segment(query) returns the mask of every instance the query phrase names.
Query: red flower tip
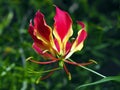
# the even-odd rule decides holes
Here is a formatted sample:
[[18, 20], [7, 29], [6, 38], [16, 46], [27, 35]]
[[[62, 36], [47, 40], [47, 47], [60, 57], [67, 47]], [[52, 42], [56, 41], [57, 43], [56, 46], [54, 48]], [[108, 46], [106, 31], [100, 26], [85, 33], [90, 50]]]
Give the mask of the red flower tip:
[[83, 28], [85, 28], [85, 24], [83, 22], [79, 21], [76, 22]]

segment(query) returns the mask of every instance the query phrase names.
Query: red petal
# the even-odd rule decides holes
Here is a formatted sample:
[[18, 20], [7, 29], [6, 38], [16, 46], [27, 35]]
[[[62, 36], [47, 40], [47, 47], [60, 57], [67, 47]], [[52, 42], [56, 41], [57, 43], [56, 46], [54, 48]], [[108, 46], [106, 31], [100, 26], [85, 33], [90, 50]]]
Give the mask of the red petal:
[[54, 18], [55, 22], [54, 27], [55, 25], [55, 29], [59, 36], [61, 40], [62, 42], [63, 40], [69, 31], [72, 23], [72, 21], [68, 13], [59, 9], [60, 8], [56, 7], [56, 14]]
[[70, 51], [72, 44], [69, 42], [67, 42], [66, 47], [66, 51], [65, 49], [66, 53], [66, 54]]
[[57, 49], [57, 52], [60, 52], [60, 47], [58, 42], [57, 39], [54, 39], [54, 42]]
[[36, 31], [37, 38], [41, 39], [42, 41], [46, 41], [48, 44], [51, 40], [52, 36], [52, 32], [51, 28], [47, 25], [44, 19], [44, 15], [39, 11], [37, 11], [37, 12], [34, 19], [34, 28]]
[[54, 18], [55, 22], [54, 25], [54, 29], [53, 33], [59, 44], [60, 49], [60, 53], [65, 54], [65, 52], [66, 44], [70, 36], [72, 36], [73, 32], [72, 27], [72, 21], [68, 13], [59, 9], [60, 8], [56, 7], [56, 14]]
[[[42, 41], [37, 38], [34, 34], [34, 30], [35, 30], [32, 25], [32, 22], [30, 22], [29, 29], [30, 30], [28, 30], [34, 41], [33, 45], [33, 49], [39, 54], [42, 55], [44, 53], [41, 53], [45, 50], [49, 50], [49, 47]], [[44, 54], [44, 56], [45, 56], [45, 55]], [[47, 57], [48, 57], [48, 56], [47, 55]]]
[[44, 19], [44, 15], [39, 11], [38, 11], [35, 16], [34, 19], [34, 25], [33, 27], [32, 22], [30, 22], [29, 31], [29, 32], [31, 35], [35, 43], [37, 43], [38, 46], [43, 50], [49, 50], [53, 55], [54, 53], [54, 49], [52, 48], [55, 48], [52, 35], [52, 30], [51, 29], [46, 23]]
[[78, 34], [77, 41], [77, 46], [86, 39], [87, 35], [87, 34], [85, 30], [82, 30], [80, 34]]
[[83, 29], [85, 29], [85, 27], [84, 23], [80, 22], [77, 23], [80, 24], [82, 28], [78, 33], [78, 35], [76, 39], [72, 45], [70, 52], [66, 55], [66, 60], [68, 58], [75, 52], [82, 49], [84, 40], [85, 40], [87, 36], [87, 32]]
[[34, 41], [35, 42], [39, 44], [41, 46], [43, 46], [43, 42], [41, 40], [37, 39], [37, 38], [34, 34], [34, 28], [32, 24], [32, 21], [30, 21], [29, 27], [28, 31], [32, 37], [32, 38]]
[[83, 22], [79, 21], [76, 22], [83, 28], [85, 28], [85, 24]]
[[86, 31], [84, 30], [85, 28], [85, 24], [83, 22], [77, 21], [78, 24], [81, 25], [82, 28], [81, 31], [78, 32], [78, 34], [77, 38], [78, 42], [77, 45], [78, 45], [83, 41], [86, 39], [87, 35]]
[[72, 46], [71, 51], [75, 51], [74, 52], [78, 50], [81, 50], [83, 46], [83, 43], [87, 36], [87, 32], [83, 29], [85, 29], [85, 25], [81, 22], [78, 22], [78, 25], [79, 23], [82, 27], [82, 28], [78, 33], [78, 35]]
[[37, 43], [33, 43], [33, 46], [32, 46], [35, 51], [39, 54], [42, 54], [42, 49], [39, 47], [38, 47]]
[[59, 60], [53, 56], [53, 55], [46, 52], [44, 54], [44, 51], [39, 47], [38, 47], [37, 43], [33, 43], [33, 46], [32, 46], [35, 51], [40, 55], [48, 59], [55, 60]]

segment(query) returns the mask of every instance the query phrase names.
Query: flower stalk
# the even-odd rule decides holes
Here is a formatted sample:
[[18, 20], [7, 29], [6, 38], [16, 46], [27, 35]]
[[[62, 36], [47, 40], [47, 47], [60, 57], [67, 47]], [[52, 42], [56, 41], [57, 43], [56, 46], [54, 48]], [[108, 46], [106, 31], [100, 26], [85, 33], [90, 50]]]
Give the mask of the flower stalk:
[[[77, 65], [80, 67], [93, 73], [103, 78], [105, 78], [107, 77], [91, 69], [81, 65]], [[71, 59], [69, 59], [70, 61], [76, 63]]]

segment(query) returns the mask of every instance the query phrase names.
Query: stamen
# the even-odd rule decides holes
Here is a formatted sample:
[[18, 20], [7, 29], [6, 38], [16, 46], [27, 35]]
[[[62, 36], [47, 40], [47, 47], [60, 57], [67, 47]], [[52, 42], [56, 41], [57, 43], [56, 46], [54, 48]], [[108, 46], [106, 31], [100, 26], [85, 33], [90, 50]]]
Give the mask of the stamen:
[[76, 40], [75, 39], [74, 37], [72, 38], [71, 39], [72, 42]]
[[49, 50], [45, 50], [42, 52], [43, 54], [47, 52]]
[[29, 57], [25, 60], [27, 61], [31, 60], [33, 57], [31, 57], [33, 56]]
[[53, 71], [51, 71], [48, 75], [41, 78], [39, 79], [42, 80], [47, 79], [49, 77], [55, 72]]
[[39, 64], [50, 64], [56, 62], [57, 62], [57, 60], [53, 60], [45, 62], [41, 62], [33, 60], [29, 60], [32, 62]]
[[55, 71], [60, 69], [62, 68], [55, 68], [47, 71], [43, 71], [46, 72], [50, 71], [50, 73], [48, 75], [41, 78], [38, 78], [37, 81], [38, 83], [38, 80], [43, 80], [49, 78], [54, 72]]
[[63, 66], [66, 73], [67, 74], [69, 74], [69, 72], [65, 64]]
[[79, 66], [83, 66], [88, 65], [94, 63], [90, 61], [91, 62], [85, 63], [79, 63], [73, 62], [66, 60], [65, 61], [66, 63]]
[[91, 59], [89, 61], [94, 63], [97, 64], [98, 64], [95, 60]]
[[68, 76], [68, 79], [71, 80], [71, 74], [68, 70], [65, 64], [63, 66], [65, 71]]

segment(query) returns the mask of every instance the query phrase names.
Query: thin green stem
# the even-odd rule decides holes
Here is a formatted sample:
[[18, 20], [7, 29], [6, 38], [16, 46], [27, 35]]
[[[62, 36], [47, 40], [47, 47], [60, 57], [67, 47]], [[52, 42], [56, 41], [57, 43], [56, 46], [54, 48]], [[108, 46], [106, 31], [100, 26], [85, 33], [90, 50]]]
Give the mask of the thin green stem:
[[[105, 78], [107, 77], [91, 69], [81, 65], [79, 65], [80, 67], [89, 71], [95, 74], [104, 78]], [[71, 59], [68, 59], [72, 62], [75, 62]]]

